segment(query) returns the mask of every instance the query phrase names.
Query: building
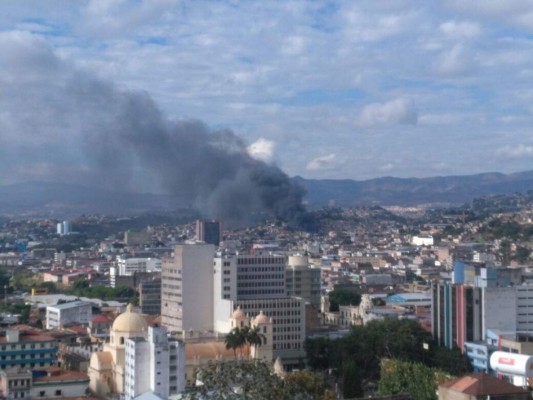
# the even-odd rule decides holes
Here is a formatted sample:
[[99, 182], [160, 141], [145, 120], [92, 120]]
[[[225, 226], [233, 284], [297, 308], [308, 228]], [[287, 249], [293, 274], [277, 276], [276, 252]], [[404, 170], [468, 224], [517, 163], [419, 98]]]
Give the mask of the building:
[[249, 327], [258, 329], [262, 342], [260, 346], [244, 346], [243, 348], [234, 350], [227, 347], [222, 336], [208, 338], [200, 336], [196, 337], [193, 333], [184, 333], [185, 351], [185, 374], [187, 385], [192, 385], [195, 383], [194, 378], [194, 373], [196, 369], [214, 360], [233, 360], [236, 358], [247, 359], [251, 358], [270, 361], [273, 360], [273, 322], [262, 311], [254, 317], [249, 317], [238, 307], [232, 314], [229, 320], [229, 325], [231, 329]]
[[128, 338], [144, 337], [148, 329], [148, 324], [144, 316], [133, 311], [133, 307], [129, 304], [126, 311], [119, 315], [113, 323], [110, 333], [110, 341], [103, 346], [103, 351], [93, 353], [91, 356], [88, 373], [90, 380], [90, 389], [96, 396], [107, 398], [124, 395], [125, 369], [125, 362], [126, 342]]
[[320, 307], [321, 281], [321, 269], [310, 266], [309, 261], [307, 256], [289, 256], [287, 261], [286, 274], [286, 288], [288, 296], [294, 296], [302, 298], [316, 307]]
[[161, 315], [161, 278], [157, 278], [150, 280], [143, 280], [138, 284], [139, 301], [142, 314]]
[[78, 398], [87, 396], [87, 391], [89, 384], [89, 379], [86, 373], [74, 371], [66, 371], [57, 367], [51, 367], [34, 373], [30, 395], [32, 399], [37, 399]]
[[162, 262], [159, 258], [143, 257], [129, 257], [125, 255], [118, 255], [116, 261], [116, 265], [110, 268], [110, 282], [111, 288], [125, 284], [119, 277], [133, 277], [147, 275], [161, 272]]
[[162, 327], [148, 327], [147, 337], [133, 337], [126, 340], [125, 357], [125, 387], [124, 392], [125, 400], [131, 400], [137, 396], [147, 392], [151, 392], [165, 398], [185, 390], [185, 354], [183, 342], [168, 338], [166, 329]]
[[213, 262], [215, 247], [211, 244], [185, 244], [176, 245], [171, 257], [163, 260], [161, 279], [161, 323], [172, 332], [181, 332], [185, 330], [204, 331], [213, 331], [213, 306], [214, 302], [213, 291]]
[[434, 242], [434, 240], [433, 236], [429, 235], [420, 235], [416, 236], [413, 236], [412, 239], [411, 243], [415, 246], [433, 246]]
[[438, 386], [438, 396], [439, 400], [484, 400], [488, 399], [509, 400], [523, 400], [530, 399], [531, 395], [529, 391], [523, 388], [515, 386], [505, 381], [481, 372], [453, 379]]
[[214, 260], [214, 329], [218, 332], [225, 333], [231, 331], [231, 326], [228, 322], [228, 318], [239, 308], [248, 316], [264, 313], [266, 317], [272, 319], [273, 327], [273, 337], [272, 342], [274, 359], [280, 357], [285, 365], [290, 368], [299, 365], [305, 356], [303, 345], [306, 330], [305, 323], [305, 300], [300, 297], [291, 297], [287, 296], [286, 282], [287, 258], [283, 256], [270, 254], [266, 255], [219, 254]]
[[502, 287], [498, 286], [480, 287], [440, 283], [433, 285], [432, 306], [433, 336], [439, 343], [448, 347], [456, 346], [462, 349], [465, 341], [471, 341], [485, 340], [487, 330], [492, 329], [508, 332], [533, 332], [533, 285], [526, 285]]
[[124, 235], [124, 242], [126, 246], [136, 246], [145, 245], [149, 243], [150, 241], [150, 236], [148, 232], [143, 230], [144, 231], [139, 231], [127, 230]]
[[91, 302], [76, 301], [72, 302], [66, 303], [46, 307], [46, 329], [59, 329], [64, 326], [78, 324], [88, 324], [92, 318], [92, 306]]
[[218, 247], [222, 239], [222, 224], [218, 221], [208, 221], [196, 220], [196, 237], [198, 241], [204, 242], [208, 244], [212, 244]]
[[29, 399], [32, 386], [32, 370], [13, 367], [7, 369], [3, 369], [0, 373], [0, 388], [2, 397], [6, 399]]
[[0, 368], [3, 370], [10, 367], [18, 367], [22, 369], [40, 369], [57, 365], [57, 359], [58, 345], [56, 339], [50, 336], [40, 334], [40, 332], [25, 330], [23, 327], [18, 329], [10, 329], [6, 330], [5, 336], [0, 336]]

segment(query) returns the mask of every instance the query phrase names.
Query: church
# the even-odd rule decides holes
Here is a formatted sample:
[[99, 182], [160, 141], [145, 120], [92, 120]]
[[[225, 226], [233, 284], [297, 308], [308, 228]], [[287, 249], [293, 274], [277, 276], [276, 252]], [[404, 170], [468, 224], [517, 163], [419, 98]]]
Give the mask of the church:
[[[142, 314], [135, 312], [132, 305], [128, 305], [126, 311], [118, 316], [111, 327], [109, 342], [104, 344], [103, 351], [92, 354], [88, 371], [91, 393], [101, 398], [122, 398], [129, 400], [143, 393], [152, 392], [164, 398], [184, 390], [186, 379], [188, 384], [194, 384], [192, 377], [195, 369], [214, 360], [228, 360], [235, 359], [235, 352], [225, 346], [224, 337], [195, 335], [187, 337], [191, 332], [184, 333], [182, 340], [173, 339], [166, 334], [166, 329], [161, 327], [151, 327]], [[261, 311], [256, 317], [249, 317], [239, 308], [230, 315], [230, 328], [257, 327], [262, 339], [261, 346], [248, 346], [238, 353], [240, 357], [271, 361], [273, 356], [272, 341], [272, 320]], [[157, 366], [151, 361], [158, 359]]]

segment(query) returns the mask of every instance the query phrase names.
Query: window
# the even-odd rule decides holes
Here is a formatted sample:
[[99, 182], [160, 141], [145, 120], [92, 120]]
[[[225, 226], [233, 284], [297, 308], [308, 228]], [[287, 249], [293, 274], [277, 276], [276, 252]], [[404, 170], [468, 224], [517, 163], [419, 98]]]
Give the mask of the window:
[[62, 391], [60, 390], [56, 390], [55, 393], [56, 396], [61, 396], [62, 395]]

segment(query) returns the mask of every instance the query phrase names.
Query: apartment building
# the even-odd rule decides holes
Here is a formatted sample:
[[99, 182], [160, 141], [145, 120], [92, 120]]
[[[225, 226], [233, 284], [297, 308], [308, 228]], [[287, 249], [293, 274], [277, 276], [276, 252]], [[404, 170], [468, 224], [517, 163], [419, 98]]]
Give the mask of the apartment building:
[[173, 339], [169, 339], [165, 327], [148, 327], [147, 337], [134, 337], [126, 340], [125, 353], [125, 375], [124, 394], [125, 400], [130, 400], [146, 392], [150, 392], [164, 398], [177, 394], [185, 389], [185, 355], [183, 342]]
[[192, 330], [197, 331], [213, 331], [213, 262], [215, 251], [215, 246], [211, 244], [182, 244], [175, 246], [174, 251], [169, 258], [163, 259], [161, 278], [161, 309], [162, 325], [172, 332], [180, 332]]

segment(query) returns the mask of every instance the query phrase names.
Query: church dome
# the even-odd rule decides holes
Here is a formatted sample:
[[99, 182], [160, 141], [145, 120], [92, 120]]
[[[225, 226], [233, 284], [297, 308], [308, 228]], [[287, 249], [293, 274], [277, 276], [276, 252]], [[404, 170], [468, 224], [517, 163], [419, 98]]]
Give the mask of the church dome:
[[270, 322], [268, 318], [263, 312], [262, 309], [259, 314], [256, 317], [254, 321], [254, 324], [257, 325], [262, 325], [269, 324]]
[[232, 315], [232, 319], [237, 320], [244, 320], [246, 319], [246, 315], [245, 314], [241, 309], [239, 305], [238, 308], [234, 311]]
[[148, 324], [144, 316], [139, 313], [133, 311], [133, 306], [129, 304], [126, 311], [118, 316], [113, 323], [112, 330], [116, 332], [142, 332], [148, 330]]

